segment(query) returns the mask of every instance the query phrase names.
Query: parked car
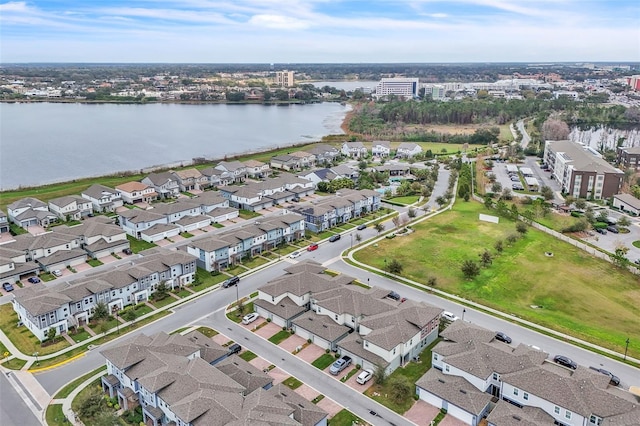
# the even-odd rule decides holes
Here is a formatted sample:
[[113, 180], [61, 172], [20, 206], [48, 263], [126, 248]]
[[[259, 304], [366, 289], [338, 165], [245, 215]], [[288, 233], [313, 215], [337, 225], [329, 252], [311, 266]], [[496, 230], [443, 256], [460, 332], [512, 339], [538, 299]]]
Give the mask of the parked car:
[[223, 282], [223, 288], [227, 288], [238, 284], [240, 279], [238, 276], [234, 276], [228, 279]]
[[603, 228], [595, 228], [596, 232], [601, 233], [599, 234], [605, 235], [607, 234], [607, 230]]
[[337, 375], [347, 367], [351, 364], [352, 360], [351, 357], [344, 355], [346, 356], [343, 356], [332, 364], [329, 371], [333, 375]]
[[609, 371], [601, 368], [595, 367], [591, 367], [589, 368], [610, 377], [610, 381], [609, 383], [614, 386], [619, 386], [620, 384], [620, 379], [615, 375]]
[[3, 289], [8, 292], [15, 290], [12, 284], [8, 282], [6, 282], [2, 284]]
[[319, 244], [312, 244], [307, 247], [307, 251], [313, 251], [317, 250], [319, 246], [317, 245]]
[[577, 363], [576, 363], [568, 357], [567, 357], [563, 355], [556, 355], [553, 359], [554, 362], [561, 365], [575, 370], [577, 367]]
[[251, 323], [258, 319], [259, 316], [255, 311], [244, 316], [242, 320], [242, 323], [246, 325]]
[[356, 382], [360, 384], [364, 384], [368, 381], [373, 377], [373, 371], [369, 370], [364, 370], [356, 377]]
[[295, 197], [291, 200], [294, 202], [299, 202], [301, 199], [299, 197]]
[[133, 253], [131, 249], [130, 248], [126, 248], [122, 250], [123, 253], [127, 255], [132, 255]]
[[459, 318], [452, 313], [447, 311], [444, 311], [442, 315], [442, 319], [443, 318], [446, 320], [453, 322], [458, 320]]
[[387, 296], [387, 297], [397, 301], [401, 299], [401, 296], [397, 293], [393, 291], [391, 291]]
[[293, 259], [298, 257], [302, 254], [301, 253], [300, 251], [295, 251], [289, 255], [289, 258]]
[[61, 270], [56, 270], [52, 271], [52, 274], [57, 277], [61, 277], [62, 275], [62, 274]]
[[329, 242], [335, 242], [341, 239], [341, 235], [340, 234], [336, 234], [332, 236], [331, 236], [329, 240]]
[[502, 332], [496, 332], [495, 339], [502, 342], [509, 344], [513, 343], [512, 342], [512, 340], [509, 336]]
[[367, 228], [367, 225], [366, 224], [362, 224], [360, 225], [355, 229], [359, 230], [363, 230]]
[[231, 345], [230, 345], [228, 349], [228, 355], [232, 355], [241, 352], [242, 348], [239, 344], [235, 343]]
[[615, 226], [611, 225], [609, 227], [608, 225], [606, 229], [610, 232], [615, 233], [613, 234], [617, 234], [619, 233], [619, 229]]
[[37, 277], [29, 277], [28, 280], [28, 282], [35, 284], [39, 283], [42, 281]]

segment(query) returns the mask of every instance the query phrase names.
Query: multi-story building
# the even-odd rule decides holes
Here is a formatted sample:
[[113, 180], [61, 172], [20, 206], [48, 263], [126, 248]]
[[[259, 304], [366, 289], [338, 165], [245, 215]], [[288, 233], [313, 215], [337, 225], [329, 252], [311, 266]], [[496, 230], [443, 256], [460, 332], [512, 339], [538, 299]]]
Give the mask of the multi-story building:
[[624, 174], [621, 170], [611, 165], [597, 152], [591, 148], [566, 140], [561, 141], [545, 141], [544, 162], [550, 169], [554, 178], [561, 186], [563, 192], [575, 197], [594, 199], [607, 199], [618, 193], [621, 187]]
[[153, 186], [150, 186], [141, 182], [134, 181], [116, 186], [115, 188], [124, 202], [129, 204], [144, 203], [149, 203], [157, 199], [158, 195]]
[[375, 97], [379, 98], [392, 95], [409, 99], [417, 97], [419, 90], [419, 78], [383, 78], [376, 87]]
[[159, 283], [163, 282], [170, 288], [179, 287], [193, 282], [196, 270], [196, 259], [187, 253], [156, 248], [142, 253], [142, 257], [134, 259], [131, 264], [121, 268], [92, 275], [68, 282], [59, 283], [49, 287], [43, 286], [32, 286], [14, 290], [12, 303], [20, 321], [41, 341], [45, 340], [49, 329], [54, 328], [58, 334], [65, 333], [72, 327], [86, 323], [92, 317], [96, 303], [104, 303], [110, 312], [122, 309], [126, 306], [147, 301]]
[[25, 228], [32, 226], [40, 226], [47, 227], [52, 223], [58, 221], [58, 217], [49, 211], [48, 205], [41, 201], [35, 198], [27, 197], [10, 204], [7, 207], [9, 220], [19, 226]]
[[56, 215], [59, 219], [64, 221], [69, 220], [79, 220], [82, 218], [86, 217], [93, 212], [93, 206], [91, 201], [82, 197], [74, 196], [65, 196], [53, 199], [48, 202], [49, 210]]
[[627, 169], [640, 170], [640, 147], [626, 147], [628, 148], [618, 147], [617, 150], [617, 157], [616, 161], [619, 166]]
[[275, 82], [278, 86], [283, 87], [292, 87], [295, 85], [294, 76], [294, 71], [282, 70], [284, 71], [277, 71], [276, 74]]
[[390, 141], [373, 141], [372, 146], [372, 154], [373, 156], [384, 157], [389, 157], [391, 153], [391, 148]]
[[[152, 336], [141, 335], [128, 339], [116, 347], [102, 351], [107, 367], [107, 375], [102, 377], [102, 388], [112, 397], [117, 397], [119, 403], [124, 409], [132, 410], [137, 406], [141, 406], [144, 424], [153, 426], [170, 425], [188, 426], [209, 425], [244, 425], [257, 424], [267, 426], [327, 426], [327, 413], [291, 389], [280, 384], [273, 386], [273, 379], [266, 373], [256, 368], [236, 355], [224, 355], [224, 349], [202, 334], [197, 332], [184, 335], [171, 335], [161, 332]], [[211, 363], [203, 358], [213, 349], [223, 354], [220, 361]]]
[[3, 233], [11, 231], [10, 230], [9, 222], [8, 221], [7, 216], [4, 212], [0, 210], [0, 233]]
[[142, 179], [141, 183], [153, 188], [161, 199], [174, 198], [179, 194], [180, 190], [178, 180], [171, 172], [160, 172], [158, 173], [152, 173]]
[[341, 149], [341, 153], [346, 156], [352, 158], [358, 159], [367, 156], [368, 151], [365, 145], [361, 142], [344, 142]]
[[94, 184], [82, 192], [81, 196], [91, 202], [93, 206], [93, 210], [97, 212], [114, 212], [117, 208], [122, 206], [123, 202], [120, 193], [114, 189], [98, 184]]

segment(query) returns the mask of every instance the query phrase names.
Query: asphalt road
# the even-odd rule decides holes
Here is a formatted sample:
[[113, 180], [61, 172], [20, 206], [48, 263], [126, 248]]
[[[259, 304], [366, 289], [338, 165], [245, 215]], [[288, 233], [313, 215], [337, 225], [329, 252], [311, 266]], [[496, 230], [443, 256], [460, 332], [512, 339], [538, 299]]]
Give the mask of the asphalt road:
[[[28, 400], [28, 397], [12, 377], [8, 378], [6, 374], [0, 372], [0, 424], [3, 426], [27, 426], [40, 424], [40, 420], [35, 416], [30, 408], [25, 401]], [[10, 384], [9, 380], [13, 381]], [[10, 371], [8, 374], [12, 374]]]

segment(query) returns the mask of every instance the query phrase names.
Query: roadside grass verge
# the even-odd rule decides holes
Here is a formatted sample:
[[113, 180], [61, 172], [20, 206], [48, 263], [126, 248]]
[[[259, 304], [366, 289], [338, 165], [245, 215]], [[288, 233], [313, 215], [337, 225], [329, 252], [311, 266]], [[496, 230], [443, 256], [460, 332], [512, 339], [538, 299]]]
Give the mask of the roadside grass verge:
[[170, 304], [179, 301], [173, 297], [169, 295], [167, 295], [164, 299], [160, 300], [152, 300], [150, 303], [157, 309], [162, 308]]
[[15, 370], [20, 370], [23, 368], [27, 361], [16, 358], [12, 359], [2, 363], [2, 366], [8, 369]]
[[268, 340], [274, 344], [277, 345], [291, 336], [290, 332], [286, 330], [282, 330], [270, 337]]
[[103, 262], [97, 259], [91, 259], [87, 261], [87, 262], [90, 266], [95, 267], [103, 265]]
[[210, 329], [212, 328], [202, 326], [202, 327], [197, 328], [197, 331], [201, 332], [204, 335], [210, 338], [218, 334], [219, 334], [216, 330]]
[[[630, 339], [628, 354], [634, 357], [640, 356], [640, 319], [637, 308], [640, 304], [640, 287], [636, 276], [540, 231], [529, 228], [525, 236], [510, 246], [505, 242], [508, 235], [516, 234], [514, 222], [502, 219], [499, 224], [479, 222], [478, 213], [496, 214], [479, 203], [458, 201], [452, 211], [445, 212], [427, 221], [414, 225], [415, 238], [382, 239], [376, 247], [371, 246], [355, 253], [354, 257], [359, 261], [384, 270], [384, 260], [398, 260], [403, 266], [402, 276], [425, 284], [431, 276], [437, 278], [437, 288], [442, 290], [553, 329], [619, 352], [624, 352], [626, 338]], [[492, 264], [482, 270], [476, 278], [468, 280], [463, 277], [461, 266], [465, 260], [479, 261], [479, 255], [487, 248], [493, 256]], [[493, 247], [498, 240], [504, 241], [504, 251], [498, 254]], [[544, 252], [553, 252], [553, 257], [546, 256]]]
[[[240, 323], [242, 320], [243, 316], [254, 311], [254, 306], [253, 302], [244, 303], [242, 312], [235, 310], [230, 311], [226, 314], [227, 318], [236, 323]], [[235, 306], [235, 301], [234, 304]]]
[[48, 426], [61, 426], [70, 424], [63, 413], [62, 404], [52, 404], [47, 407], [45, 415], [45, 419]]
[[104, 365], [89, 372], [84, 375], [77, 378], [71, 382], [67, 384], [56, 393], [53, 399], [59, 399], [68, 397], [73, 391], [76, 387], [94, 375], [102, 371], [106, 371], [108, 366]]
[[345, 409], [343, 409], [334, 416], [328, 420], [328, 426], [351, 426], [355, 424], [365, 424], [362, 419], [357, 416], [349, 411]]
[[416, 195], [415, 195], [410, 196], [394, 197], [387, 200], [398, 204], [407, 205], [413, 204], [419, 200], [420, 196]]

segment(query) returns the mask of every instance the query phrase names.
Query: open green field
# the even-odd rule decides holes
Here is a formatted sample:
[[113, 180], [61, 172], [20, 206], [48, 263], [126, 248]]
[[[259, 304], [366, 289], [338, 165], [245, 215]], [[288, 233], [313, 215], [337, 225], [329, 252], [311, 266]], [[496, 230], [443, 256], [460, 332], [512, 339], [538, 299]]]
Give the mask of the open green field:
[[389, 201], [391, 201], [405, 205], [409, 205], [414, 203], [418, 201], [420, 197], [419, 195], [409, 195], [411, 196], [394, 197], [389, 199]]
[[[516, 233], [514, 223], [501, 218], [499, 224], [478, 221], [478, 213], [489, 213], [482, 204], [473, 202], [457, 202], [453, 211], [444, 213], [414, 226], [415, 234], [410, 238], [383, 239], [376, 247], [371, 246], [355, 253], [355, 259], [383, 270], [385, 260], [396, 259], [403, 265], [403, 276], [425, 284], [429, 277], [437, 277], [437, 288], [545, 326], [623, 353], [626, 339], [630, 339], [629, 356], [640, 357], [640, 285], [636, 276], [605, 261], [594, 258], [586, 253], [548, 235], [530, 228], [526, 235], [510, 247], [506, 243], [506, 236]], [[486, 249], [494, 255], [493, 263], [472, 280], [465, 280], [460, 268], [463, 260], [479, 261], [479, 254]], [[503, 254], [497, 255], [493, 245], [499, 239], [505, 241]], [[544, 252], [553, 252], [553, 257], [546, 257]]]

